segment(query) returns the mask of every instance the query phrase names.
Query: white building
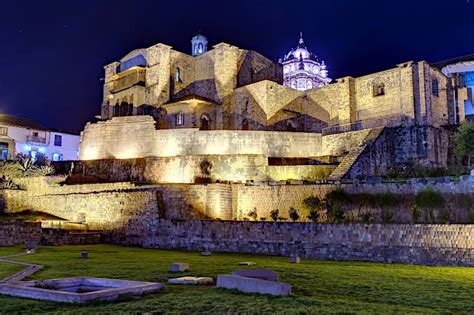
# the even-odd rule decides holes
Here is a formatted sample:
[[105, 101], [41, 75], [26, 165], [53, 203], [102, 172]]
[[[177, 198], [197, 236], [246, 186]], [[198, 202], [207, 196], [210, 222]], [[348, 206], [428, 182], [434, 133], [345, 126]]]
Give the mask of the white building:
[[[474, 97], [473, 93], [474, 89], [474, 54], [464, 56], [439, 62], [434, 64], [434, 66], [438, 67], [445, 75], [451, 78], [453, 77], [457, 79], [459, 84], [468, 88], [468, 99], [466, 100], [464, 105], [465, 115], [471, 117], [474, 115]], [[459, 111], [455, 104], [455, 113], [458, 115]], [[456, 121], [460, 121], [459, 116]], [[457, 96], [458, 95], [454, 95], [456, 100]]]
[[25, 154], [34, 157], [39, 153], [43, 154], [49, 159], [53, 161], [68, 160], [77, 160], [78, 156], [78, 150], [80, 139], [79, 134], [70, 133], [47, 128], [36, 121], [31, 119], [20, 118], [4, 114], [0, 114], [0, 159], [5, 160], [15, 158], [17, 154]]
[[320, 64], [317, 56], [308, 50], [305, 44], [301, 32], [300, 35], [300, 39], [296, 49], [291, 49], [280, 62], [283, 66], [283, 85], [289, 87], [303, 91], [306, 90], [321, 87], [330, 83], [331, 79], [328, 76], [328, 70], [323, 60]]

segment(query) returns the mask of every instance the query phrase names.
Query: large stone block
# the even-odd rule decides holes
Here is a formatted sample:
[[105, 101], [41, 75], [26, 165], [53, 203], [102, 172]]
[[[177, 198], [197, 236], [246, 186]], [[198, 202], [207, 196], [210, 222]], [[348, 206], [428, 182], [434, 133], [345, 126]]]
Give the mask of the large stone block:
[[245, 270], [236, 270], [232, 272], [232, 275], [238, 276], [265, 280], [270, 281], [278, 281], [279, 277], [278, 274], [268, 269], [251, 269], [247, 270], [243, 269]]
[[286, 296], [291, 294], [292, 290], [292, 285], [285, 283], [264, 280], [253, 278], [242, 277], [233, 275], [222, 275], [217, 277], [217, 288], [236, 289], [245, 293], [251, 293], [268, 294], [276, 296]]

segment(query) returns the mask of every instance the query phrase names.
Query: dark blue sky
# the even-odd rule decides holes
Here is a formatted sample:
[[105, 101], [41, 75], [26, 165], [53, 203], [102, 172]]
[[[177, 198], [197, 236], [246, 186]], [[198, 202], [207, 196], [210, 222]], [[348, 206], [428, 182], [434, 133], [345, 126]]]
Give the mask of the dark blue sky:
[[392, 67], [398, 63], [409, 60], [437, 61], [474, 53], [474, 0], [399, 0], [357, 1], [353, 0], [271, 1], [248, 0], [220, 1], [181, 1], [64, 0], [60, 1], [9, 1], [2, 4], [0, 26], [0, 112], [33, 118], [51, 127], [79, 131], [87, 121], [100, 112], [102, 66], [119, 59], [132, 50], [162, 42], [184, 52], [190, 52], [190, 38], [200, 29], [208, 37], [211, 46], [222, 41], [247, 49], [254, 50], [275, 61], [297, 43], [299, 31], [303, 31], [307, 46], [327, 62], [332, 79], [348, 75], [356, 76]]

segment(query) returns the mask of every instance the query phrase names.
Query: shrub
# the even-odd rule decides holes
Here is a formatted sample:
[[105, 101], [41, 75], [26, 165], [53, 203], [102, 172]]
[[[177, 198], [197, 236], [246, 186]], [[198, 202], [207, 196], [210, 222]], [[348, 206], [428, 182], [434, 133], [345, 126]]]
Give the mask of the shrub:
[[199, 166], [202, 174], [203, 175], [207, 177], [209, 177], [211, 174], [212, 167], [213, 167], [211, 162], [209, 160], [205, 159], [201, 161]]
[[303, 200], [304, 205], [311, 210], [319, 210], [321, 207], [321, 200], [316, 196], [311, 196]]
[[19, 189], [19, 186], [13, 182], [13, 180], [9, 177], [5, 175], [4, 175], [0, 177], [0, 189]]
[[279, 209], [274, 209], [276, 210], [271, 210], [270, 212], [270, 216], [272, 220], [276, 222], [278, 220], [279, 214]]
[[318, 222], [319, 220], [319, 215], [318, 210], [314, 209], [311, 209], [308, 216], [306, 217], [313, 222]]
[[294, 222], [298, 220], [299, 220], [300, 216], [298, 210], [292, 207], [289, 210], [288, 214], [289, 214], [290, 219]]
[[427, 188], [419, 192], [418, 193], [415, 198], [415, 205], [420, 208], [429, 209], [441, 208], [444, 207], [445, 203], [444, 196], [443, 198], [442, 194], [434, 190], [430, 187]]
[[350, 203], [351, 201], [350, 195], [343, 189], [342, 188], [338, 188], [334, 190], [333, 190], [326, 194], [326, 203], [333, 205], [337, 203], [338, 204]]
[[419, 223], [421, 215], [421, 212], [419, 208], [415, 205], [412, 208], [412, 222], [415, 223]]
[[451, 209], [444, 208], [442, 209], [441, 209], [438, 215], [438, 223], [443, 224], [444, 224], [448, 223], [451, 215]]
[[382, 210], [381, 216], [383, 224], [384, 223], [390, 223], [392, 222], [394, 218], [394, 212], [388, 209], [384, 208]]
[[255, 221], [256, 220], [258, 215], [257, 213], [257, 209], [255, 207], [253, 210], [249, 211], [250, 212], [246, 215], [251, 218]]
[[360, 221], [363, 223], [369, 224], [370, 223], [374, 223], [374, 216], [373, 212], [369, 211], [367, 211], [359, 214]]
[[397, 195], [390, 192], [386, 192], [382, 193], [379, 193], [374, 195], [374, 205], [383, 208], [387, 207], [390, 208], [396, 207], [400, 202], [400, 197]]
[[474, 210], [472, 210], [469, 212], [468, 219], [468, 223], [470, 224], [474, 224]]

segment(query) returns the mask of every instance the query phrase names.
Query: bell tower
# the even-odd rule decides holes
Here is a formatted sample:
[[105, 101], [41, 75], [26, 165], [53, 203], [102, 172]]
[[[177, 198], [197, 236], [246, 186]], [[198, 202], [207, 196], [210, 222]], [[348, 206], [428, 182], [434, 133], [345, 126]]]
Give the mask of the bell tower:
[[191, 41], [192, 45], [192, 56], [198, 56], [206, 52], [207, 52], [208, 43], [207, 38], [199, 33], [199, 34], [193, 37]]

